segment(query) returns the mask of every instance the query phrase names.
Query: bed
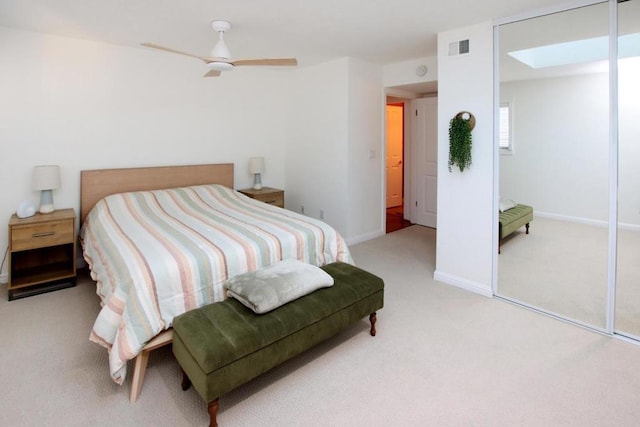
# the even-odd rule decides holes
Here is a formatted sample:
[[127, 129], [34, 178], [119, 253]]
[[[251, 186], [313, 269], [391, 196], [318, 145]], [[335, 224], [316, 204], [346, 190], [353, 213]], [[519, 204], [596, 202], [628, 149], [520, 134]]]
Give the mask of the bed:
[[352, 263], [352, 258], [342, 236], [324, 222], [252, 199], [233, 190], [233, 164], [81, 171], [81, 225], [80, 235], [84, 257], [89, 266], [102, 306], [89, 339], [108, 348], [111, 378], [122, 385], [127, 373], [127, 362], [136, 358], [130, 398], [134, 402], [140, 392], [149, 351], [171, 341], [171, 325], [174, 317], [185, 312], [226, 298], [223, 282], [230, 277], [265, 266], [283, 259], [295, 258], [317, 266], [337, 261]]

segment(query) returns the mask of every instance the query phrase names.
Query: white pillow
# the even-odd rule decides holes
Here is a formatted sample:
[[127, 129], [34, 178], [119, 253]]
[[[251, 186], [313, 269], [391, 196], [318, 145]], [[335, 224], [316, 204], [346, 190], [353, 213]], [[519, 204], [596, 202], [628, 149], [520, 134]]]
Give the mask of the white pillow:
[[334, 278], [318, 267], [293, 259], [288, 259], [266, 267], [236, 276], [226, 281], [225, 286], [228, 290], [228, 295], [238, 301], [258, 314], [265, 313], [323, 287], [328, 287], [334, 285]]
[[518, 205], [517, 204], [516, 202], [510, 199], [503, 198], [501, 197], [499, 201], [499, 210], [501, 213], [509, 209], [513, 208]]

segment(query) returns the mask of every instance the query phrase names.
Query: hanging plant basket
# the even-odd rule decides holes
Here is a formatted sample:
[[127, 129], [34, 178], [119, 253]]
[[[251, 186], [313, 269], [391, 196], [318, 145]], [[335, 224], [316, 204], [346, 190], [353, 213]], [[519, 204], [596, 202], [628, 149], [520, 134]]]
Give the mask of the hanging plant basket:
[[449, 139], [450, 143], [448, 169], [451, 173], [453, 166], [457, 166], [461, 172], [468, 168], [472, 162], [471, 156], [472, 144], [472, 130], [474, 129], [476, 121], [474, 115], [466, 111], [462, 111], [457, 114], [451, 119], [449, 129]]

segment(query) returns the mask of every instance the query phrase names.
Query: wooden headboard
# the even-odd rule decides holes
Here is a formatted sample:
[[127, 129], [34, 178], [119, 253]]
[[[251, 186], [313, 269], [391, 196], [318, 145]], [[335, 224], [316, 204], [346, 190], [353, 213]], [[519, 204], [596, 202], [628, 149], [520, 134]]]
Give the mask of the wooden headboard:
[[111, 194], [134, 191], [144, 191], [207, 184], [220, 184], [233, 189], [234, 181], [234, 165], [230, 163], [224, 164], [212, 164], [131, 168], [88, 170], [81, 171], [81, 202], [80, 206], [81, 222], [83, 222], [91, 209], [100, 199]]

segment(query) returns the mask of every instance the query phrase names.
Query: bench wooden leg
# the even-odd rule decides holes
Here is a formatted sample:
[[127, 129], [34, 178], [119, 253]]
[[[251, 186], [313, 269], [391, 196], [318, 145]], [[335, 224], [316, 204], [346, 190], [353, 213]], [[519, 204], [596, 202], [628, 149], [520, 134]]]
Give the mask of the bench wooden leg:
[[376, 335], [376, 331], [375, 324], [377, 320], [377, 317], [376, 312], [374, 312], [370, 314], [369, 318], [371, 325], [370, 332], [371, 336], [375, 336]]
[[526, 226], [526, 234], [529, 234], [529, 223], [526, 223], [525, 228]]
[[208, 411], [210, 418], [210, 427], [217, 427], [217, 415], [219, 408], [219, 399], [215, 399], [214, 401], [208, 403]]
[[[208, 403], [208, 411], [210, 418], [210, 427], [217, 427], [217, 415], [219, 408], [219, 399], [217, 399]], [[191, 381], [184, 370], [181, 369], [183, 376], [181, 386], [183, 391], [185, 391], [191, 387]]]
[[185, 391], [189, 389], [192, 383], [191, 382], [191, 381], [184, 370], [180, 369], [182, 370], [182, 376], [183, 374], [181, 385], [182, 390]]

